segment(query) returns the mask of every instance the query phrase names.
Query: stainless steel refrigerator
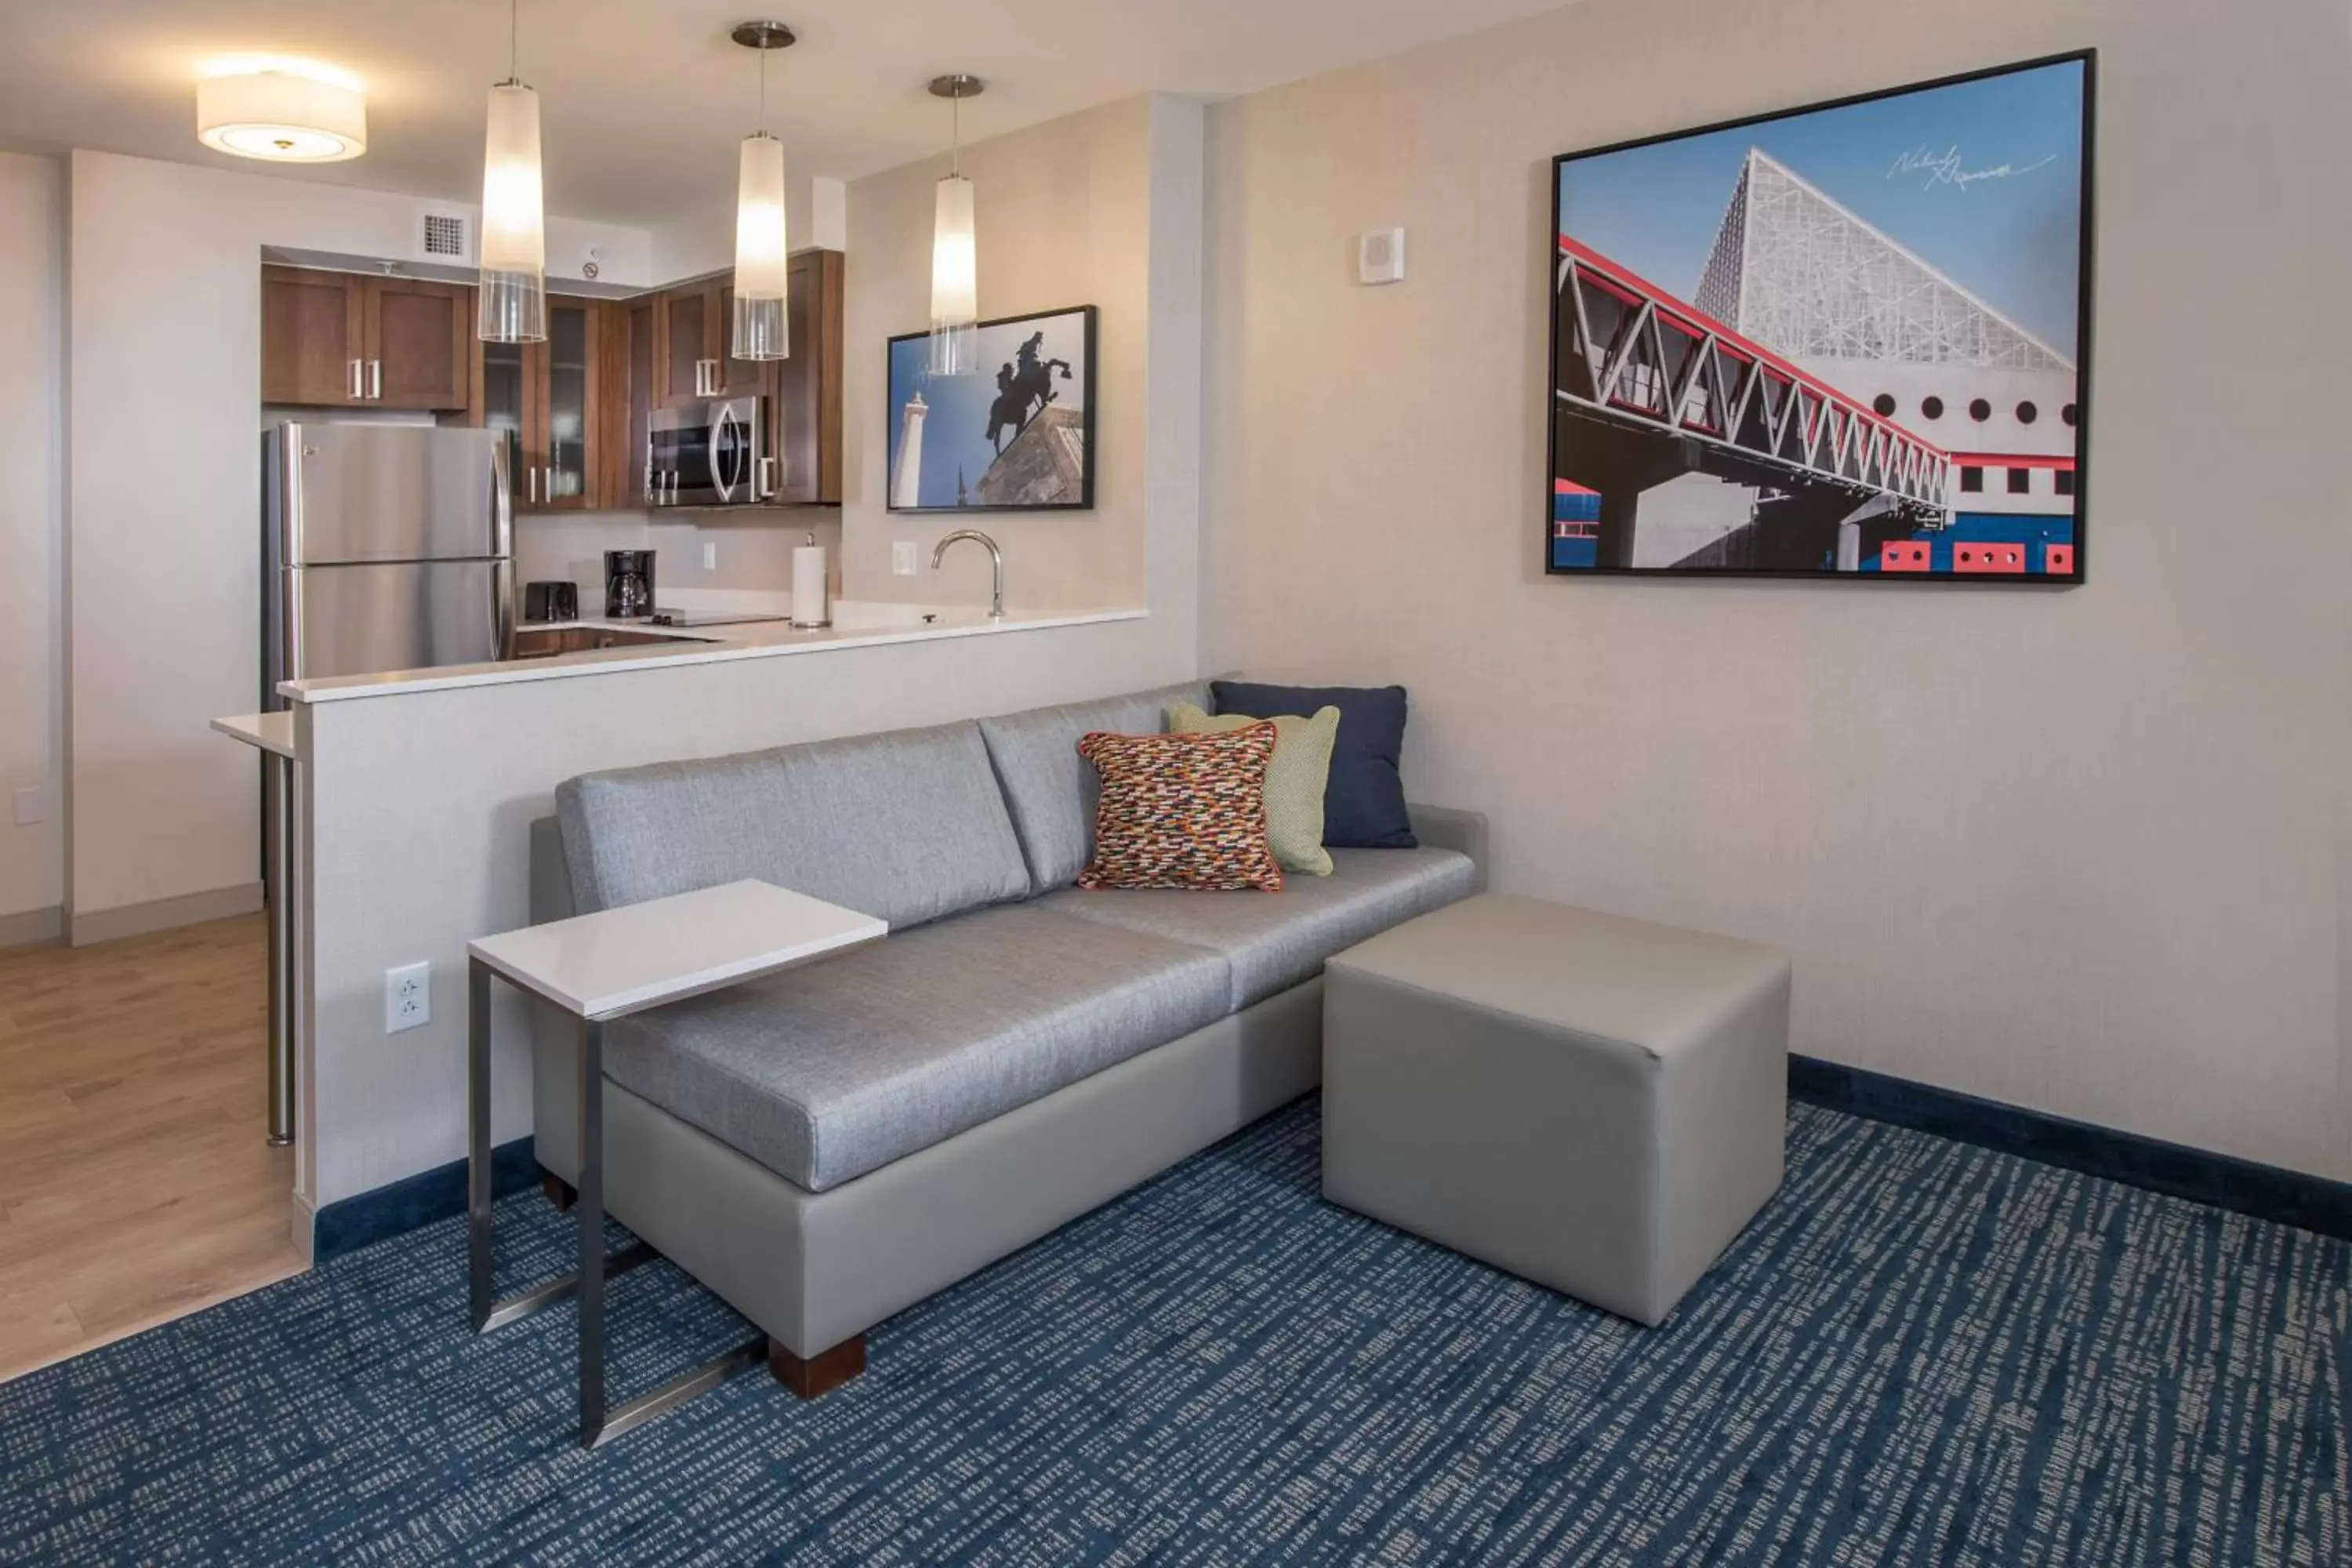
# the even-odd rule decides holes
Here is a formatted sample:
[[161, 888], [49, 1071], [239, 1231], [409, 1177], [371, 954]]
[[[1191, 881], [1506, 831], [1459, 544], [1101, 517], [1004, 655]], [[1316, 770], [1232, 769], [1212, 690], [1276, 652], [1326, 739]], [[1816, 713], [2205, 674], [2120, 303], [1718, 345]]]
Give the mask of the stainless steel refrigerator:
[[510, 652], [513, 626], [510, 499], [505, 438], [496, 431], [383, 424], [287, 423], [265, 433], [263, 707], [285, 706], [276, 689], [281, 680], [373, 673], [499, 659]]
[[[262, 710], [289, 706], [277, 689], [283, 679], [364, 674], [495, 660], [510, 656], [513, 636], [511, 516], [507, 441], [499, 431], [386, 424], [284, 423], [264, 433]], [[293, 1022], [298, 1013], [299, 792], [289, 759], [264, 753], [263, 873], [269, 919], [268, 1140], [284, 1145], [295, 1136]]]

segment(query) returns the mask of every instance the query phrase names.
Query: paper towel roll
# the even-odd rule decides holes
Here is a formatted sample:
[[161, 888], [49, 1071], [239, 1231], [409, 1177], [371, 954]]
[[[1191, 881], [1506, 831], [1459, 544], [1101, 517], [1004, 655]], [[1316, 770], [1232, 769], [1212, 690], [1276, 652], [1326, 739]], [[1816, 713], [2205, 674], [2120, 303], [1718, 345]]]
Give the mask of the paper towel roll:
[[792, 621], [796, 626], [810, 627], [828, 625], [827, 582], [827, 551], [823, 545], [805, 545], [793, 548], [793, 565]]

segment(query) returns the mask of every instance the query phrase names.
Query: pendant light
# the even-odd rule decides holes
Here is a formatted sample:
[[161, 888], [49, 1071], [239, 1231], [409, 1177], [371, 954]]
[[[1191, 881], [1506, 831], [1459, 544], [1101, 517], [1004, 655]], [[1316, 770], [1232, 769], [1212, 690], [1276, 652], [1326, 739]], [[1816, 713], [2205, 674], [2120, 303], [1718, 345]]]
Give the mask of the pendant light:
[[489, 89], [485, 150], [477, 336], [486, 342], [530, 342], [545, 341], [544, 226], [538, 94], [519, 79], [519, 0], [510, 0], [510, 78]]
[[951, 173], [938, 184], [936, 198], [929, 368], [932, 375], [970, 375], [978, 372], [976, 247], [973, 184], [960, 173], [960, 108], [961, 100], [977, 96], [985, 89], [981, 79], [966, 74], [938, 77], [929, 83], [929, 91], [951, 101]]
[[735, 273], [732, 293], [731, 356], [738, 361], [783, 360], [790, 354], [787, 301], [789, 270], [783, 145], [765, 128], [765, 77], [767, 52], [793, 45], [795, 35], [782, 23], [754, 20], [737, 26], [730, 35], [737, 44], [761, 52], [759, 125], [742, 142], [740, 153]]

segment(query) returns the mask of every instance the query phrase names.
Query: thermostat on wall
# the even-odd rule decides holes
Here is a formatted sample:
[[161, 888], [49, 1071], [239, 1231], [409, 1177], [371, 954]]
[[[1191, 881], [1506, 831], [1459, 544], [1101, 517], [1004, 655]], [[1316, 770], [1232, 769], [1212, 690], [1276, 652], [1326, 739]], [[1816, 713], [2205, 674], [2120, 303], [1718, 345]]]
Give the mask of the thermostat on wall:
[[1365, 285], [1386, 284], [1402, 280], [1405, 274], [1405, 231], [1401, 226], [1368, 232], [1359, 237], [1358, 271], [1360, 283]]

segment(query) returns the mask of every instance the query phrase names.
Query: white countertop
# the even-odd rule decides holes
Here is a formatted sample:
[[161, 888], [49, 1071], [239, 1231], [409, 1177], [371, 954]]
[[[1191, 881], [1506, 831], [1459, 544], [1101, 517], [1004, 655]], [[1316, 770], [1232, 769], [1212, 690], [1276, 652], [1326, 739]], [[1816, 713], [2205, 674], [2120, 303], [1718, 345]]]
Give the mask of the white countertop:
[[683, 663], [706, 663], [1142, 619], [1149, 614], [1142, 608], [1055, 611], [1010, 610], [1003, 621], [992, 621], [981, 607], [843, 604], [836, 605], [836, 625], [802, 631], [781, 620], [705, 626], [665, 627], [643, 620], [618, 622], [587, 619], [559, 623], [518, 623], [517, 631], [608, 629], [675, 636], [697, 640], [603, 649], [535, 658], [348, 677], [286, 681], [278, 689], [294, 701], [310, 703], [644, 669]]
[[289, 710], [270, 712], [216, 718], [209, 721], [212, 730], [245, 743], [289, 759], [298, 760], [295, 746], [294, 715]]
[[502, 975], [582, 1017], [609, 1019], [768, 974], [883, 938], [888, 926], [876, 918], [761, 881], [747, 879], [481, 938], [468, 943], [468, 953]]

